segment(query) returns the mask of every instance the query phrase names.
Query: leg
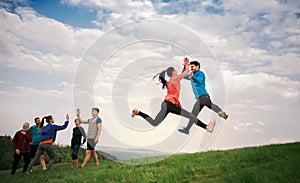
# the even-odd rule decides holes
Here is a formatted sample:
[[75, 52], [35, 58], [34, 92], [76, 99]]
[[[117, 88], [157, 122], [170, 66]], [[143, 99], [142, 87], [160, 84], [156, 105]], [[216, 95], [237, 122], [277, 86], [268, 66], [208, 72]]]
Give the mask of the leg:
[[139, 115], [145, 119], [147, 121], [153, 126], [157, 126], [164, 120], [168, 113], [167, 105], [165, 101], [164, 102], [163, 101], [161, 105], [161, 109], [160, 111], [155, 118], [156, 119], [152, 119], [151, 117], [144, 113], [140, 111], [138, 112], [138, 116]]
[[211, 107], [210, 109], [217, 113], [221, 112], [222, 110], [220, 107], [213, 103], [212, 102]]
[[29, 165], [28, 164], [27, 172], [30, 172], [30, 169], [31, 171], [34, 164], [43, 152], [44, 151], [43, 147], [44, 149], [44, 144], [42, 144], [38, 146], [37, 152], [34, 157], [31, 161]]
[[[204, 106], [202, 105], [200, 105], [200, 101], [198, 99], [194, 105], [192, 112], [192, 114], [196, 117], [197, 117]], [[187, 135], [190, 129], [194, 123], [193, 119], [192, 121], [191, 119], [188, 124], [184, 129], [186, 132], [187, 130]]]
[[71, 152], [72, 164], [72, 168], [76, 167], [75, 166], [75, 157], [74, 153], [75, 155], [74, 151], [74, 147], [71, 146]]
[[22, 156], [23, 154], [24, 162], [23, 173], [25, 173], [29, 165], [30, 161], [30, 153], [23, 153]]
[[196, 117], [192, 114], [186, 110], [181, 108], [180, 107], [175, 105], [171, 103], [168, 103], [169, 106], [168, 107], [170, 110], [170, 112], [187, 118], [191, 120], [189, 121], [192, 121], [192, 124], [195, 123], [199, 126], [205, 129], [206, 129], [207, 125], [202, 122]]
[[86, 155], [84, 160], [81, 166], [82, 168], [86, 165], [90, 158], [91, 150], [86, 150]]
[[46, 165], [44, 156], [43, 153], [40, 157], [40, 163], [43, 170], [47, 169], [46, 168]]
[[75, 169], [76, 168], [78, 168], [78, 159], [76, 160], [74, 160]]
[[11, 173], [12, 175], [15, 174], [17, 167], [18, 163], [19, 163], [21, 156], [21, 154], [18, 154], [14, 153], [14, 157]]
[[[73, 152], [71, 153], [72, 159], [72, 167], [76, 167], [77, 169], [78, 163], [78, 155], [79, 147], [81, 146], [78, 145], [74, 145], [76, 146], [72, 147], [71, 151]], [[77, 161], [77, 166], [76, 164]]]
[[50, 170], [50, 169], [54, 163], [56, 159], [56, 156], [54, 151], [52, 147], [52, 144], [45, 144], [45, 150], [50, 158], [50, 162], [49, 160], [46, 170]]
[[222, 110], [219, 106], [211, 102], [210, 97], [206, 95], [203, 95], [198, 99], [202, 102], [200, 103], [206, 106], [210, 109], [217, 113], [219, 116], [225, 119], [229, 118], [228, 117], [228, 115], [224, 112]]
[[96, 151], [94, 150], [92, 150], [92, 155], [95, 163], [98, 167], [99, 163], [98, 156]]

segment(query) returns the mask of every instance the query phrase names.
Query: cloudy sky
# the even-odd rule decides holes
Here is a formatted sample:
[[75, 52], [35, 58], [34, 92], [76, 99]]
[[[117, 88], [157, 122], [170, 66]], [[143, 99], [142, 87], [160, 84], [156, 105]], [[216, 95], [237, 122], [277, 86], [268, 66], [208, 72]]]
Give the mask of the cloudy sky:
[[[54, 115], [57, 124], [62, 124], [66, 113], [70, 114], [73, 122], [75, 115], [75, 108], [80, 107], [84, 118], [90, 118], [90, 107], [99, 106], [104, 129], [101, 138], [100, 146], [109, 146], [139, 148], [148, 148], [165, 151], [176, 151], [191, 152], [206, 149], [226, 149], [249, 146], [300, 141], [299, 128], [300, 104], [300, 3], [296, 0], [269, 0], [265, 1], [251, 0], [240, 1], [230, 0], [189, 0], [180, 1], [156, 0], [152, 1], [144, 0], [125, 1], [109, 0], [55, 0], [51, 1], [7, 0], [0, 3], [0, 89], [1, 135], [12, 135], [27, 121], [33, 124], [34, 116]], [[214, 134], [208, 134], [202, 129], [193, 127], [189, 136], [178, 133], [177, 127], [186, 125], [188, 120], [171, 115], [157, 128], [152, 127], [139, 117], [132, 119], [129, 112], [134, 106], [154, 116], [158, 111], [166, 91], [162, 90], [156, 81], [151, 80], [154, 75], [171, 65], [181, 71], [184, 56], [200, 61], [202, 69], [207, 77], [207, 87], [213, 102], [221, 106], [229, 115], [228, 120], [224, 121], [208, 109], [204, 109], [198, 117], [206, 123], [214, 117], [218, 122]], [[181, 100], [184, 108], [191, 110], [195, 101], [189, 81], [182, 81]], [[74, 125], [72, 122], [67, 130], [59, 132], [57, 142], [63, 144], [69, 144]]]

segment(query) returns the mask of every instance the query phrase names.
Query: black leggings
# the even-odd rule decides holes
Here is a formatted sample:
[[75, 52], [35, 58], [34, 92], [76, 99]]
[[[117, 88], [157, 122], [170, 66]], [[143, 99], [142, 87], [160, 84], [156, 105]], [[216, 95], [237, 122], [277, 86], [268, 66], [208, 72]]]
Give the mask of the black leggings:
[[[201, 95], [194, 105], [192, 112], [193, 115], [198, 116], [198, 115], [203, 108], [205, 106], [217, 113], [222, 111], [220, 107], [212, 103], [209, 96], [204, 94], [205, 95]], [[186, 128], [187, 129], [189, 130], [192, 126], [194, 123], [194, 121], [190, 120]], [[199, 126], [201, 125], [198, 125], [198, 123], [195, 124]]]
[[170, 112], [174, 114], [179, 115], [185, 117], [189, 119], [195, 123], [199, 124], [199, 126], [205, 129], [207, 125], [202, 122], [196, 117], [192, 114], [186, 110], [176, 105], [171, 102], [167, 101], [163, 101], [161, 105], [161, 109], [160, 111], [155, 118], [156, 119], [153, 119], [148, 115], [140, 111], [139, 111], [138, 115], [139, 115], [145, 119], [147, 121], [153, 126], [158, 126], [165, 118]]

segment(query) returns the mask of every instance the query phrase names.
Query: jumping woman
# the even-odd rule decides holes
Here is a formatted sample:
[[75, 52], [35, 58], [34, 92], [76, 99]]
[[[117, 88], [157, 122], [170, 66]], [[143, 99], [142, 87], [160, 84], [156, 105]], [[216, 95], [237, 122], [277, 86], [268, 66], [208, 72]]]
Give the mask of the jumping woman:
[[[132, 117], [138, 115], [142, 117], [147, 121], [153, 126], [158, 126], [165, 118], [170, 112], [174, 114], [182, 116], [187, 118], [191, 120], [196, 124], [209, 132], [212, 132], [214, 128], [216, 122], [213, 120], [207, 125], [200, 121], [199, 119], [189, 112], [187, 110], [183, 109], [179, 101], [180, 91], [180, 82], [189, 72], [189, 62], [188, 58], [184, 58], [184, 63], [185, 71], [181, 74], [178, 75], [178, 72], [172, 67], [170, 67], [166, 70], [165, 70], [155, 76], [154, 75], [154, 79], [157, 75], [159, 75], [159, 80], [162, 84], [162, 89], [167, 89], [167, 95], [165, 96], [165, 100], [162, 102], [160, 111], [155, 118], [156, 119], [153, 119], [148, 115], [137, 109], [133, 109], [132, 113]], [[166, 72], [169, 77], [170, 77], [170, 81], [166, 81], [165, 76]]]

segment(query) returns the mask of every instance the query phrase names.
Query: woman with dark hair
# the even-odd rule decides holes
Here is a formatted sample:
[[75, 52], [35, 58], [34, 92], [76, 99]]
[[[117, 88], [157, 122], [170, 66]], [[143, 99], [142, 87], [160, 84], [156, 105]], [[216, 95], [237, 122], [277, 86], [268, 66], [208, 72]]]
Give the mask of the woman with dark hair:
[[[46, 168], [46, 170], [49, 170], [54, 163], [56, 158], [56, 156], [53, 150], [53, 149], [52, 145], [56, 138], [57, 131], [65, 129], [68, 125], [69, 121], [69, 116], [67, 113], [65, 124], [61, 126], [53, 124], [54, 123], [54, 119], [52, 115], [47, 116], [43, 117], [42, 122], [41, 120], [40, 127], [42, 128], [41, 132], [40, 143], [36, 154], [34, 158], [30, 163], [27, 169], [26, 173], [29, 174], [30, 171], [35, 162], [38, 160], [43, 151], [46, 151], [50, 159]], [[43, 128], [45, 120], [48, 124], [45, 127], [44, 126]]]
[[[80, 125], [80, 121], [77, 119], [74, 120], [76, 127], [73, 128], [73, 132], [71, 142], [71, 150], [72, 164], [72, 168], [78, 168], [78, 152], [80, 148], [86, 141], [86, 134], [84, 130]], [[82, 137], [84, 137], [83, 142], [80, 141], [82, 141]]]
[[[155, 118], [156, 119], [153, 119], [148, 115], [142, 112], [137, 109], [133, 109], [132, 113], [132, 117], [138, 115], [142, 117], [147, 121], [153, 126], [158, 126], [165, 118], [170, 112], [174, 114], [182, 116], [187, 118], [193, 121], [199, 126], [205, 129], [209, 132], [212, 132], [214, 128], [215, 124], [215, 120], [212, 121], [207, 125], [200, 121], [199, 119], [189, 112], [181, 107], [181, 105], [179, 101], [180, 91], [180, 82], [189, 72], [189, 62], [188, 58], [184, 58], [184, 63], [185, 71], [181, 74], [178, 75], [178, 72], [172, 67], [170, 67], [159, 74], [159, 80], [162, 84], [162, 89], [167, 88], [167, 95], [165, 96], [165, 100], [162, 102], [160, 111]], [[170, 78], [169, 82], [165, 78], [166, 73]], [[158, 74], [154, 77], [155, 78]]]

